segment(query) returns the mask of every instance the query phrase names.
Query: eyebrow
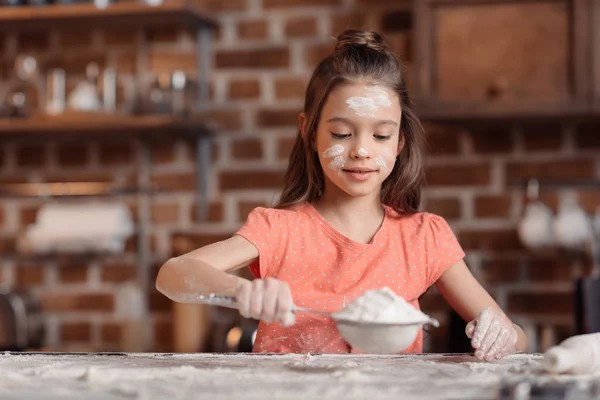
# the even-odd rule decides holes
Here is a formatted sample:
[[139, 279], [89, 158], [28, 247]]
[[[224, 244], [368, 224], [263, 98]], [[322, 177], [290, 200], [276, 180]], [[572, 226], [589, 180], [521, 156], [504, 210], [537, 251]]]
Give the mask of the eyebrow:
[[[342, 117], [337, 117], [337, 116], [331, 118], [327, 120], [327, 123], [336, 122], [342, 122], [346, 123], [350, 125], [353, 125], [353, 123], [350, 119]], [[380, 125], [389, 125], [398, 126], [398, 123], [392, 120], [380, 120], [375, 123], [379, 126]]]

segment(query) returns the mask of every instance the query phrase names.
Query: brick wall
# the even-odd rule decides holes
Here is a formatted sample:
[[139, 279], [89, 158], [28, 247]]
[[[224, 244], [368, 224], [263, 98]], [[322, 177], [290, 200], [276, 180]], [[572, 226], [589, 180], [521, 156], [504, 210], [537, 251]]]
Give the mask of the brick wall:
[[[223, 238], [237, 229], [254, 206], [269, 205], [277, 194], [296, 129], [296, 117], [302, 106], [304, 88], [313, 67], [333, 46], [332, 36], [346, 27], [367, 27], [383, 31], [410, 69], [410, 19], [406, 18], [407, 3], [381, 0], [229, 0], [225, 1], [197, 0], [218, 16], [221, 26], [216, 39], [211, 105], [213, 118], [222, 124], [213, 148], [209, 221], [199, 223], [193, 208], [193, 154], [189, 142], [165, 142], [153, 146], [153, 180], [177, 192], [156, 197], [153, 203], [153, 255], [156, 266], [169, 257]], [[524, 205], [523, 193], [511, 189], [506, 182], [515, 177], [532, 175], [564, 178], [597, 177], [600, 142], [592, 136], [594, 128], [543, 124], [532, 126], [509, 126], [475, 130], [464, 127], [428, 126], [431, 154], [429, 161], [425, 208], [448, 218], [468, 254], [469, 264], [500, 302], [534, 337], [555, 338], [569, 333], [571, 273], [577, 269], [569, 258], [528, 254], [520, 245], [514, 229]], [[0, 283], [26, 287], [38, 294], [43, 302], [49, 346], [73, 349], [119, 350], [120, 323], [114, 297], [120, 285], [136, 279], [134, 239], [126, 255], [112, 259], [74, 260], [63, 259], [27, 260], [11, 257], [1, 259]], [[1, 142], [0, 147], [0, 182], [71, 180], [103, 180], [120, 182], [133, 178], [136, 146], [127, 142], [72, 144], [29, 144], [21, 142]], [[113, 31], [64, 37], [56, 34], [47, 35], [7, 36], [2, 42], [9, 56], [24, 48], [65, 67], [74, 74], [80, 74], [89, 60], [117, 67], [126, 88], [133, 72], [132, 35]], [[195, 55], [190, 33], [171, 28], [153, 31], [149, 68], [154, 71], [181, 69], [194, 73]], [[33, 219], [41, 201], [0, 200], [0, 251], [9, 251], [15, 236]], [[167, 299], [153, 291], [149, 295], [152, 312], [152, 338], [156, 351], [172, 350], [171, 305]], [[447, 308], [433, 289], [423, 300], [424, 309], [445, 322]], [[446, 325], [430, 334], [428, 350], [444, 350]], [[600, 193], [582, 193], [584, 205], [592, 211]], [[558, 202], [558, 193], [548, 193], [545, 197], [555, 209]]]

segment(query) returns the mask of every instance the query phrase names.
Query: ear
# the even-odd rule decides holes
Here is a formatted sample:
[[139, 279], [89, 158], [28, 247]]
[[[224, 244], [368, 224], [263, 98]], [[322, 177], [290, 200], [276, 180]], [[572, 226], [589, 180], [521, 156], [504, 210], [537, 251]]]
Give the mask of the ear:
[[400, 132], [400, 136], [398, 145], [397, 149], [397, 153], [396, 156], [399, 156], [400, 153], [404, 147], [405, 143], [405, 138], [401, 130]]
[[303, 112], [299, 115], [298, 120], [298, 126], [300, 131], [303, 138], [306, 139], [307, 133], [306, 131], [308, 118], [307, 117], [306, 113]]

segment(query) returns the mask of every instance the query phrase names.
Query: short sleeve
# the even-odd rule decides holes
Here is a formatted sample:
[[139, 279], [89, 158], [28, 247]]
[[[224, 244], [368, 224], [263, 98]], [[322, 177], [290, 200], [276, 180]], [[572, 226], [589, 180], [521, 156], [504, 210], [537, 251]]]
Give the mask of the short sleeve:
[[277, 246], [276, 242], [277, 238], [277, 231], [279, 228], [279, 224], [276, 210], [262, 207], [257, 207], [251, 211], [248, 215], [245, 223], [236, 233], [252, 243], [257, 249], [259, 253], [259, 257], [258, 262], [250, 264], [250, 269], [253, 275], [257, 278], [263, 278], [268, 276], [270, 266], [273, 258], [273, 254]]
[[427, 283], [428, 287], [434, 284], [448, 268], [465, 257], [465, 254], [454, 233], [444, 218], [437, 215], [428, 213], [425, 222], [427, 224], [426, 229], [427, 274]]

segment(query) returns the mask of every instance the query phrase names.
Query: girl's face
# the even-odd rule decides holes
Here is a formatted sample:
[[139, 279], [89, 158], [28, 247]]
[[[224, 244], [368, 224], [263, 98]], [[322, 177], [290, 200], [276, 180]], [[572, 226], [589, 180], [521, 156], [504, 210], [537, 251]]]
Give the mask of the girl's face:
[[402, 142], [400, 135], [401, 109], [399, 100], [395, 92], [387, 88], [363, 83], [353, 83], [338, 86], [330, 94], [323, 108], [316, 135], [316, 144], [320, 162], [325, 175], [325, 190], [332, 183], [351, 196], [357, 197], [373, 194], [379, 195], [383, 181], [389, 176], [395, 164], [396, 158], [400, 151]]

